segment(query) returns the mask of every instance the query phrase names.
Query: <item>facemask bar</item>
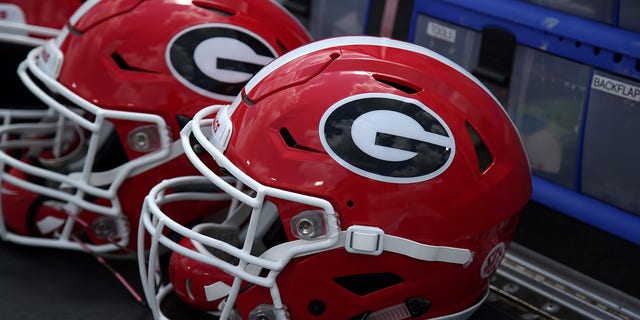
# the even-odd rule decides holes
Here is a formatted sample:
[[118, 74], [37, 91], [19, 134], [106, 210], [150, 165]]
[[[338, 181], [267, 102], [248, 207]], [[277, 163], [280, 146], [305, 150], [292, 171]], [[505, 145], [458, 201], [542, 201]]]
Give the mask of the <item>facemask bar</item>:
[[[228, 243], [193, 231], [177, 223], [162, 212], [160, 205], [170, 200], [169, 196], [164, 194], [164, 190], [177, 183], [184, 182], [177, 178], [166, 180], [152, 189], [145, 201], [141, 218], [139, 234], [143, 235], [144, 227], [151, 237], [149, 265], [145, 267], [141, 261], [140, 270], [147, 300], [155, 300], [154, 271], [158, 246], [163, 245], [175, 252], [215, 267], [233, 276], [234, 280], [222, 309], [221, 319], [227, 319], [232, 314], [235, 301], [240, 291], [240, 284], [244, 281], [270, 289], [274, 309], [284, 317], [285, 311], [276, 282], [276, 277], [293, 257], [325, 250], [334, 246], [338, 240], [339, 230], [338, 218], [331, 204], [326, 200], [270, 187], [261, 184], [240, 170], [209, 142], [201, 128], [210, 128], [214, 119], [202, 119], [217, 112], [223, 106], [213, 106], [204, 109], [197, 113], [194, 118], [181, 132], [181, 139], [185, 153], [194, 165], [204, 176], [200, 178], [212, 183], [239, 203], [251, 208], [243, 244], [238, 248]], [[297, 240], [283, 243], [269, 250], [260, 256], [250, 254], [255, 240], [261, 211], [265, 203], [265, 197], [278, 198], [302, 204], [323, 211], [327, 228], [326, 236], [315, 240]], [[183, 247], [167, 237], [162, 236], [166, 228], [205, 246], [223, 251], [239, 260], [238, 264], [232, 264], [206, 252], [195, 251]], [[220, 176], [203, 163], [191, 148], [189, 140], [192, 133], [196, 139], [233, 178]], [[157, 319], [159, 315], [157, 305], [151, 305]], [[261, 269], [268, 271], [267, 275], [260, 274]], [[170, 194], [177, 199], [180, 195]]]
[[[165, 247], [195, 259], [200, 253], [185, 249], [179, 244], [169, 239], [161, 239], [164, 232], [179, 230], [180, 235], [189, 235], [193, 232], [177, 223], [164, 214], [161, 207], [166, 204], [183, 201], [225, 201], [230, 200], [230, 196], [223, 192], [185, 192], [165, 193], [170, 189], [179, 189], [183, 186], [212, 185], [209, 180], [201, 176], [188, 176], [164, 180], [153, 188], [144, 200], [138, 230], [138, 261], [144, 294], [147, 302], [153, 314], [155, 319], [168, 319], [165, 315], [161, 316], [160, 304], [162, 300], [172, 289], [171, 284], [161, 284], [159, 258], [161, 245]], [[238, 200], [233, 200], [227, 212], [232, 213], [238, 205]], [[151, 244], [147, 252], [143, 249], [147, 247], [145, 241], [147, 234], [151, 234]], [[228, 182], [233, 183], [233, 179], [229, 177], [224, 177]], [[191, 238], [198, 239], [203, 236], [198, 234]]]
[[[72, 216], [67, 220], [62, 232], [55, 238], [42, 238], [26, 237], [9, 232], [5, 226], [2, 215], [0, 215], [0, 234], [5, 239], [25, 244], [31, 245], [83, 250], [79, 245], [70, 239], [75, 221], [72, 217], [84, 210], [111, 217], [122, 217], [122, 211], [117, 191], [125, 179], [150, 168], [169, 161], [179, 154], [174, 150], [179, 148], [179, 143], [171, 144], [170, 133], [163, 119], [157, 115], [104, 109], [84, 99], [68, 89], [40, 68], [36, 60], [43, 47], [38, 47], [31, 50], [26, 59], [18, 66], [18, 75], [28, 89], [50, 108], [45, 111], [22, 111], [9, 114], [0, 128], [0, 136], [4, 144], [0, 151], [0, 182], [12, 184], [19, 188], [37, 193], [63, 203], [63, 210]], [[19, 134], [27, 130], [50, 132], [57, 130], [59, 134], [61, 126], [70, 124], [86, 132], [86, 154], [78, 169], [69, 173], [59, 172], [35, 166], [15, 158], [9, 153], [4, 143], [8, 142], [7, 146], [31, 147], [39, 143], [34, 140], [28, 140], [25, 145], [20, 145], [20, 141], [11, 141], [9, 137], [10, 133]], [[158, 147], [148, 153], [108, 171], [102, 172], [91, 172], [98, 151], [104, 138], [105, 128], [109, 128], [111, 119], [132, 121], [154, 126], [157, 130]], [[6, 169], [8, 165], [30, 175], [52, 183], [46, 185], [40, 185], [9, 174]], [[113, 251], [128, 244], [128, 237], [124, 237], [116, 244], [88, 245], [93, 252]], [[12, 119], [31, 120], [39, 115], [57, 117], [58, 122], [40, 123], [6, 123]], [[32, 76], [39, 80], [48, 90], [68, 100], [74, 107], [69, 107], [59, 102], [51, 96], [33, 80]], [[107, 205], [93, 203], [89, 198], [101, 198], [109, 200]], [[48, 143], [61, 144], [65, 142], [60, 134]], [[54, 45], [53, 38], [47, 45]]]
[[60, 30], [52, 28], [32, 25], [22, 23], [3, 20], [4, 21], [0, 21], [0, 42], [7, 42], [27, 46], [33, 46], [33, 47], [41, 45], [45, 43], [46, 39], [52, 38], [58, 35], [59, 31]]

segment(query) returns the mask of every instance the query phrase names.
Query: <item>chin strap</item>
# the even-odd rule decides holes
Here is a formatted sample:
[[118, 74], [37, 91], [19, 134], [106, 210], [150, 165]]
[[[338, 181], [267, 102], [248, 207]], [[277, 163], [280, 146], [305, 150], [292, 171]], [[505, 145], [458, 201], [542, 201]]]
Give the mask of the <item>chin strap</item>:
[[[450, 263], [467, 266], [472, 260], [472, 255], [469, 249], [424, 244], [400, 237], [385, 234], [381, 228], [367, 226], [355, 225], [350, 227], [345, 231], [340, 231], [337, 235], [338, 239], [335, 244], [321, 250], [310, 252], [305, 252], [295, 256], [302, 256], [324, 251], [342, 248], [353, 254], [378, 255], [385, 251], [404, 255], [418, 260]], [[411, 318], [426, 313], [432, 303], [428, 300], [420, 298], [411, 298], [404, 303], [392, 306], [373, 312], [363, 314], [361, 319], [370, 320], [397, 320]], [[293, 240], [273, 247], [263, 253], [259, 258], [275, 261], [279, 261], [288, 256], [295, 248], [308, 242], [308, 240]], [[204, 287], [208, 300], [211, 301], [223, 298], [229, 294], [230, 286], [222, 282], [217, 282]], [[258, 267], [253, 265], [247, 265], [247, 271], [256, 275], [262, 270]], [[289, 319], [286, 317], [278, 317], [274, 314], [264, 319]], [[267, 306], [271, 308], [269, 312], [276, 312], [274, 306]], [[450, 318], [456, 320], [465, 318]], [[254, 319], [263, 319], [259, 317]]]
[[442, 262], [465, 265], [469, 263], [472, 258], [471, 251], [467, 249], [443, 246], [430, 245], [391, 235], [385, 234], [383, 230], [376, 227], [353, 225], [346, 230], [340, 232], [338, 243], [334, 247], [344, 246], [347, 251], [351, 253], [371, 255], [379, 255], [384, 251], [392, 252], [423, 261], [431, 261]]
[[[351, 253], [357, 254], [374, 255], [379, 255], [385, 251], [399, 254], [419, 260], [426, 261], [441, 262], [464, 265], [468, 265], [472, 260], [472, 252], [468, 249], [424, 244], [401, 237], [385, 234], [381, 228], [368, 226], [354, 225], [345, 230], [338, 233], [338, 240], [334, 245], [320, 250], [301, 253], [295, 256], [304, 256], [324, 251], [342, 248]], [[296, 247], [308, 242], [308, 240], [295, 240], [280, 244], [271, 248], [262, 254], [261, 258], [274, 261], [280, 260]]]

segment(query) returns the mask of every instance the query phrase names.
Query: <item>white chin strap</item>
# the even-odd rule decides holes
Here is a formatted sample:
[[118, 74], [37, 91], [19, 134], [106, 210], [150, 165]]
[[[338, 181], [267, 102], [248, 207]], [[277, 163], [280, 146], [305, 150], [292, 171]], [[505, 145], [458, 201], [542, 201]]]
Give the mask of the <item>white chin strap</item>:
[[[355, 225], [350, 227], [345, 231], [341, 231], [336, 235], [338, 239], [336, 244], [321, 251], [344, 248], [347, 252], [355, 254], [378, 255], [385, 251], [399, 254], [423, 261], [431, 261], [465, 265], [471, 262], [472, 258], [470, 250], [461, 248], [430, 245], [424, 244], [400, 237], [385, 234], [381, 228], [366, 226]], [[260, 255], [260, 258], [275, 261], [279, 261], [286, 257], [299, 246], [310, 241], [307, 240], [296, 240], [283, 243], [270, 248]], [[407, 313], [406, 306], [403, 304], [398, 306], [394, 306], [372, 313], [366, 319], [377, 320], [406, 319], [412, 316], [405, 317]], [[219, 281], [203, 287], [208, 301], [213, 301], [224, 298], [230, 293], [231, 287], [223, 282]], [[230, 222], [236, 216], [247, 216], [238, 213], [228, 218], [226, 225], [204, 224], [195, 227], [193, 231], [203, 231], [204, 227], [211, 232], [218, 233], [226, 226], [233, 225], [236, 232], [234, 233], [236, 238], [238, 229], [235, 224]], [[266, 203], [264, 212], [278, 213], [276, 207], [271, 203]], [[210, 254], [199, 242], [192, 241], [197, 251]], [[253, 265], [247, 265], [247, 271], [257, 275], [261, 269]], [[273, 223], [272, 219], [266, 219], [270, 222], [261, 224], [269, 226]], [[306, 252], [297, 256], [310, 255], [316, 252]], [[266, 230], [260, 230], [259, 234], [263, 234]], [[463, 318], [450, 318], [454, 319], [465, 319]]]
[[339, 240], [337, 246], [344, 246], [348, 252], [353, 253], [371, 255], [379, 255], [384, 251], [392, 252], [410, 257], [418, 260], [427, 261], [442, 262], [465, 265], [471, 261], [472, 256], [470, 250], [461, 248], [443, 246], [439, 246], [424, 244], [400, 237], [385, 234], [382, 229], [375, 227], [354, 225], [349, 227], [346, 231], [341, 231]]
[[[468, 264], [472, 258], [470, 250], [459, 248], [440, 246], [427, 245], [403, 238], [390, 235], [386, 235], [382, 229], [375, 227], [361, 226], [355, 225], [339, 233], [339, 239], [336, 245], [325, 250], [337, 249], [343, 246], [348, 252], [356, 254], [378, 255], [385, 251], [401, 254], [418, 260], [450, 263], [464, 265]], [[292, 247], [307, 240], [297, 240], [284, 243], [271, 248], [262, 254], [261, 258], [276, 260], [285, 255]], [[216, 282], [204, 288], [208, 300], [213, 301], [224, 297], [228, 294], [230, 287], [222, 282]], [[253, 270], [256, 274], [261, 270], [257, 268]], [[314, 253], [313, 251], [306, 254]], [[250, 265], [247, 269], [251, 269]]]
[[[347, 251], [354, 254], [379, 255], [385, 251], [399, 254], [423, 261], [441, 262], [464, 265], [468, 265], [472, 260], [472, 255], [469, 249], [444, 246], [429, 245], [417, 242], [404, 238], [386, 234], [382, 229], [375, 227], [356, 225], [350, 226], [346, 231], [340, 231], [338, 235], [338, 240], [336, 244], [320, 251], [326, 251], [336, 249], [343, 247]], [[307, 240], [295, 240], [280, 244], [271, 248], [262, 254], [260, 258], [277, 261], [293, 248], [297, 246], [301, 243], [307, 242]], [[296, 255], [301, 256], [313, 254], [319, 251], [315, 251]]]

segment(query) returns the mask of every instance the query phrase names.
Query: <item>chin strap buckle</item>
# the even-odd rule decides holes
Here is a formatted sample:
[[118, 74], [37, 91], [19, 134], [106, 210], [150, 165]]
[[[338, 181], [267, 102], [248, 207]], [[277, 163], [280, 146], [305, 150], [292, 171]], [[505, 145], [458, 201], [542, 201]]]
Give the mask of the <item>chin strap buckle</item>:
[[377, 227], [354, 225], [348, 228], [346, 232], [345, 248], [348, 252], [353, 253], [371, 255], [380, 255], [384, 248], [384, 241], [385, 235], [383, 230]]

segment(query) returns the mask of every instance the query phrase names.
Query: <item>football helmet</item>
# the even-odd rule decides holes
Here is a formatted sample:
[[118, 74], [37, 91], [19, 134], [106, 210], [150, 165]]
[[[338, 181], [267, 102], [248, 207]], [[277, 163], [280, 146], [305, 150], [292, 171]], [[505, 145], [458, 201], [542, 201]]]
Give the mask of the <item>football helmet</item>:
[[16, 71], [19, 64], [33, 47], [43, 44], [45, 40], [56, 36], [74, 11], [82, 4], [82, 0], [55, 0], [43, 1], [21, 0], [5, 0], [0, 2], [0, 61], [0, 75], [4, 79], [0, 95], [0, 108], [34, 107], [39, 103], [22, 84], [18, 78]]
[[[3, 112], [0, 130], [0, 178], [2, 185], [0, 232], [3, 239], [29, 245], [91, 251], [100, 254], [112, 253], [135, 256], [136, 234], [142, 201], [151, 187], [167, 177], [198, 173], [183, 154], [179, 139], [180, 128], [201, 108], [216, 103], [228, 103], [260, 68], [278, 56], [312, 40], [299, 22], [276, 2], [251, 0], [151, 1], [138, 0], [104, 1], [91, 0], [84, 3], [70, 18], [68, 24], [57, 37], [32, 50], [18, 68], [18, 73], [25, 86], [48, 107], [43, 110], [7, 110]], [[176, 220], [186, 223], [204, 213], [210, 213], [211, 207], [195, 205], [188, 210], [181, 210]]]
[[[180, 132], [186, 155], [203, 175], [165, 180], [152, 189], [144, 204], [140, 224], [152, 237], [151, 249], [147, 258], [139, 251], [139, 263], [146, 296], [158, 318], [157, 301], [171, 288], [157, 286], [157, 250], [164, 246], [173, 251], [168, 270], [171, 286], [178, 296], [195, 307], [219, 313], [220, 319], [466, 319], [488, 295], [489, 281], [509, 246], [522, 207], [527, 203], [531, 192], [531, 173], [522, 143], [516, 129], [495, 97], [473, 76], [449, 60], [425, 48], [397, 40], [365, 36], [345, 36], [321, 40], [296, 49], [273, 61], [252, 78], [231, 104], [206, 107]], [[229, 210], [208, 222], [189, 227], [174, 220], [162, 209], [166, 206], [196, 196], [170, 192], [179, 185], [207, 180], [221, 191], [207, 195], [213, 199], [225, 192], [234, 199]], [[211, 168], [199, 158], [190, 141], [192, 135], [219, 165]], [[182, 237], [166, 237], [167, 230]], [[225, 176], [216, 173], [216, 168], [222, 168]]]
[[85, 1], [81, 0], [65, 0], [43, 1], [15, 0], [3, 0], [0, 4], [0, 42], [7, 42], [34, 47], [43, 44], [45, 40], [55, 37], [78, 7]]

